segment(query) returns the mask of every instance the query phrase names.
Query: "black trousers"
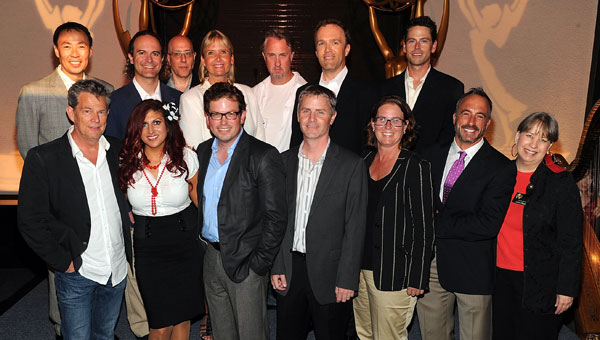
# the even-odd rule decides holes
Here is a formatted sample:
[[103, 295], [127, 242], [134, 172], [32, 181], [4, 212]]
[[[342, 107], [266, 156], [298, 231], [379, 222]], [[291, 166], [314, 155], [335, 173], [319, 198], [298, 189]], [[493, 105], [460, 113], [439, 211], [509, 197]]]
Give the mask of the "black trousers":
[[344, 303], [319, 304], [314, 295], [309, 283], [305, 256], [294, 253], [292, 257], [292, 282], [287, 282], [290, 288], [286, 296], [277, 295], [277, 340], [305, 340], [309, 332], [314, 329], [316, 340], [345, 340], [347, 326], [352, 313], [352, 302], [348, 301]]
[[496, 267], [496, 282], [492, 300], [493, 340], [556, 340], [562, 323], [562, 316], [553, 314], [538, 314], [522, 307], [523, 295], [523, 272], [508, 270]]

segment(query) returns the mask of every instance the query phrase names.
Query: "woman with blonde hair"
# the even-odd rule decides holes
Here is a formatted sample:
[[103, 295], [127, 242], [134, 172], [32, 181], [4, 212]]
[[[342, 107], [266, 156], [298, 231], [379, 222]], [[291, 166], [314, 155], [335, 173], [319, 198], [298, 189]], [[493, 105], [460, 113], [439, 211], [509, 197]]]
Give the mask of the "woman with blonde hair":
[[212, 30], [206, 34], [201, 43], [200, 84], [184, 93], [180, 99], [180, 105], [181, 115], [180, 126], [186, 140], [187, 144], [195, 148], [202, 142], [211, 138], [211, 134], [206, 124], [206, 119], [203, 110], [203, 96], [206, 90], [216, 83], [221, 82], [230, 82], [242, 92], [247, 105], [246, 120], [244, 124], [244, 131], [263, 141], [265, 137], [263, 122], [256, 99], [251, 88], [242, 84], [235, 83], [234, 72], [234, 52], [232, 43], [227, 36], [218, 30]]

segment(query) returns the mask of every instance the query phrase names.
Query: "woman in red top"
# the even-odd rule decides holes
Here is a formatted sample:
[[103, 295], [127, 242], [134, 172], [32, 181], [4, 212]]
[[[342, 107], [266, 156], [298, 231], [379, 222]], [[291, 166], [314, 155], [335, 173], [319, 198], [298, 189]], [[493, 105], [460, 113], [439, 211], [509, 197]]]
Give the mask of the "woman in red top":
[[515, 138], [517, 178], [511, 203], [497, 239], [496, 283], [493, 298], [493, 340], [518, 339], [557, 339], [562, 322], [561, 316], [572, 304], [579, 291], [582, 244], [582, 212], [578, 189], [571, 175], [553, 162], [549, 149], [558, 138], [558, 124], [552, 115], [539, 111], [528, 116], [519, 124]]

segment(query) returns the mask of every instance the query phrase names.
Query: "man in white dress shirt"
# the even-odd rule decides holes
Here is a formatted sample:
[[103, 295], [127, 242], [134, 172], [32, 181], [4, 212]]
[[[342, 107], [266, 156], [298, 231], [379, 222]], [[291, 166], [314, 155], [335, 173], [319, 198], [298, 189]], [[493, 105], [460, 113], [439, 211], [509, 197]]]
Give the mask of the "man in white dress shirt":
[[266, 32], [264, 41], [261, 47], [263, 57], [270, 75], [253, 88], [265, 126], [265, 141], [274, 146], [281, 152], [285, 151], [289, 148], [292, 131], [291, 126], [296, 90], [307, 82], [300, 74], [291, 70], [294, 54], [288, 33], [281, 29], [271, 29]]
[[126, 246], [131, 244], [129, 230], [128, 204], [116, 180], [118, 168], [119, 140], [103, 137], [108, 114], [107, 103], [109, 93], [102, 83], [91, 79], [77, 81], [69, 88], [67, 114], [73, 124], [61, 138], [31, 149], [25, 161], [19, 191], [18, 221], [19, 229], [28, 245], [54, 270], [57, 295], [62, 318], [61, 330], [65, 339], [97, 339], [112, 340], [126, 284], [127, 262], [131, 254]]

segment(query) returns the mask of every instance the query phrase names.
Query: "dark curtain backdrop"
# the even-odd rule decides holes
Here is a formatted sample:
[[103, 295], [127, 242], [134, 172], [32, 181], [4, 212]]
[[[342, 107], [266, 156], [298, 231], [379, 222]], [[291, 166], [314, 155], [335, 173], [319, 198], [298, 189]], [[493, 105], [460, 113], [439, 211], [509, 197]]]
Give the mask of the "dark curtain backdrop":
[[[341, 20], [351, 32], [351, 51], [347, 61], [350, 70], [366, 81], [373, 83], [384, 80], [384, 61], [369, 28], [368, 7], [360, 0], [331, 0], [326, 2], [314, 0], [293, 0], [283, 1], [265, 0], [248, 6], [241, 1], [229, 0], [197, 0], [194, 9], [193, 24], [189, 35], [198, 51], [203, 36], [211, 29], [220, 29], [231, 39], [234, 46], [236, 81], [252, 86], [264, 79], [268, 74], [262, 58], [260, 48], [265, 30], [274, 27], [284, 28], [289, 31], [294, 45], [295, 54], [293, 69], [300, 72], [307, 80], [317, 79], [321, 71], [314, 52], [313, 29], [320, 19], [333, 18]], [[403, 28], [410, 14], [409, 10], [397, 14], [378, 12], [379, 24], [391, 48], [398, 51]], [[168, 12], [155, 8], [155, 17], [159, 34], [166, 41], [181, 30], [185, 11]], [[200, 59], [198, 55], [197, 65]]]

